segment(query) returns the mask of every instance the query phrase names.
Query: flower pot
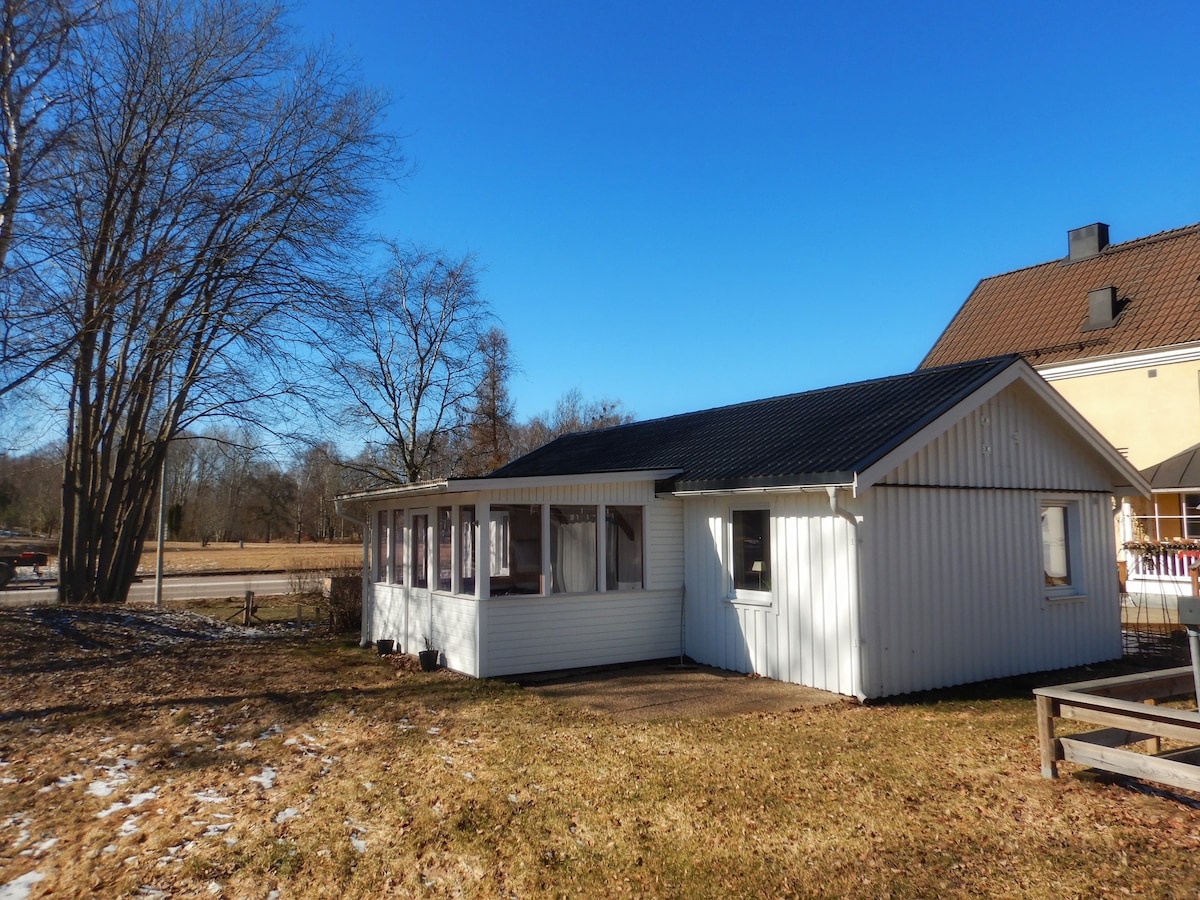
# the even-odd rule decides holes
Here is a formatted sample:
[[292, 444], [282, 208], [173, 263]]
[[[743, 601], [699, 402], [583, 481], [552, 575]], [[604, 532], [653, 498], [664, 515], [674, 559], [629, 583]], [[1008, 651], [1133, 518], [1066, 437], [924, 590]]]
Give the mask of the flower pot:
[[379, 655], [386, 655], [394, 653], [395, 644], [394, 640], [386, 639], [381, 639], [376, 641], [376, 645]]
[[439, 651], [435, 650], [423, 650], [418, 653], [421, 669], [427, 672], [436, 670], [438, 666]]

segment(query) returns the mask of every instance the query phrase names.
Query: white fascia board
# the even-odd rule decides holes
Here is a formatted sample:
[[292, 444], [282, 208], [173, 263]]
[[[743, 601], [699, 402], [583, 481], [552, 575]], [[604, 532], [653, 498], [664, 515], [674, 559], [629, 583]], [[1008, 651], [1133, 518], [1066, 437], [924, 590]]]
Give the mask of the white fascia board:
[[1043, 367], [1035, 367], [1041, 376], [1050, 382], [1109, 373], [1141, 369], [1200, 360], [1200, 341], [1146, 350], [1139, 350], [1066, 362], [1049, 364]]
[[392, 487], [374, 489], [337, 495], [334, 500], [347, 501], [362, 501], [369, 502], [394, 499], [402, 497], [421, 496], [447, 492], [448, 482], [444, 481], [418, 483]]
[[659, 481], [676, 476], [683, 471], [679, 469], [639, 470], [613, 472], [587, 473], [573, 475], [558, 475], [499, 478], [455, 479], [448, 482], [448, 491], [453, 493], [476, 492], [546, 487], [575, 486], [632, 482]]
[[827, 493], [829, 488], [835, 488], [848, 489], [853, 488], [853, 482], [831, 484], [813, 484], [717, 489], [708, 489], [673, 491], [669, 495], [679, 498], [705, 496], [727, 496], [793, 493]]
[[1022, 382], [1066, 421], [1104, 460], [1119, 478], [1113, 483], [1117, 486], [1130, 488], [1143, 496], [1150, 496], [1150, 487], [1138, 470], [1123, 456], [1079, 413], [1024, 360], [1019, 359], [872, 465], [856, 475], [855, 496], [862, 490], [868, 488], [970, 413], [1018, 381]]

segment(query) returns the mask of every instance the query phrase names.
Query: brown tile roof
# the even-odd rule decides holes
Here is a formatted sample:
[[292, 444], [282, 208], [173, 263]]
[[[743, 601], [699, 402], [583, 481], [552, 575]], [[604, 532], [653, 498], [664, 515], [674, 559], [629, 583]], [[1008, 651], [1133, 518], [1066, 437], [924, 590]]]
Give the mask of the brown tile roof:
[[[1035, 366], [1126, 352], [1166, 347], [1200, 340], [1200, 223], [1110, 246], [1094, 257], [1072, 262], [1057, 260], [981, 280], [919, 366], [925, 368], [1010, 353], [1020, 354]], [[1112, 327], [1085, 331], [1088, 318], [1088, 291], [1109, 286], [1117, 287], [1121, 311]]]

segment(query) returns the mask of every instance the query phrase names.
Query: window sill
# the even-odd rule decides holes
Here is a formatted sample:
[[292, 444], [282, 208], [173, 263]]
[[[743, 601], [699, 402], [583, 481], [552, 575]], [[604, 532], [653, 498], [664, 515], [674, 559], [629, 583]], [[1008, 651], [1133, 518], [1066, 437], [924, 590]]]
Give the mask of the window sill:
[[726, 597], [723, 601], [728, 605], [738, 607], [765, 609], [770, 609], [774, 607], [774, 601], [770, 594], [764, 594], [760, 597], [750, 596], [745, 595]]
[[1061, 594], [1052, 594], [1044, 596], [1043, 605], [1047, 607], [1076, 603], [1082, 603], [1087, 601], [1087, 595], [1078, 593], [1065, 593]]

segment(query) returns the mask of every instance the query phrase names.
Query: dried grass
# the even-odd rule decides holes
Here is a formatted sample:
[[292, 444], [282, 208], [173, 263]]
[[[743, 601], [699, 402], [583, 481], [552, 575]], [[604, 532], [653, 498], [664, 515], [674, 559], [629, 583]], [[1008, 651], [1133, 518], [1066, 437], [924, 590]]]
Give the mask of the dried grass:
[[406, 657], [386, 657], [316, 634], [258, 632], [250, 639], [198, 617], [105, 610], [60, 620], [47, 612], [0, 611], [0, 781], [0, 887], [24, 877], [31, 896], [314, 897], [416, 896], [443, 897], [625, 896], [1000, 897], [1196, 896], [1200, 820], [1193, 798], [1039, 775], [1032, 700], [1025, 691], [1009, 695], [946, 694], [877, 707], [845, 705], [718, 719], [666, 719], [628, 725], [510, 685], [421, 672]]

